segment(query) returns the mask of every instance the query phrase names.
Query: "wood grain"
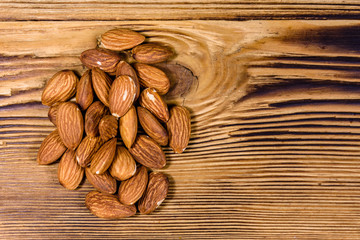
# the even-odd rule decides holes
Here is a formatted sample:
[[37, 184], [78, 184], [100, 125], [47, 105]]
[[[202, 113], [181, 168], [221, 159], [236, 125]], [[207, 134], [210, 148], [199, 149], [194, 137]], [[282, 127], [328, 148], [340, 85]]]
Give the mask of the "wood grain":
[[3, 0], [0, 4], [0, 20], [5, 21], [11, 21], [18, 20], [22, 21], [35, 20], [118, 20], [224, 20], [277, 19], [359, 19], [360, 5], [357, 0], [274, 0], [173, 0], [159, 0], [155, 1], [139, 0], [121, 0], [123, 1], [109, 0], [104, 1], [98, 0], [87, 0], [85, 1], [73, 0], [51, 1], [47, 0]]
[[[360, 86], [359, 81], [360, 49], [358, 40], [360, 29], [358, 21], [345, 20], [341, 21], [207, 21], [91, 21], [0, 22], [0, 188], [0, 239], [7, 239], [335, 239], [360, 239], [360, 233], [360, 147]], [[189, 84], [187, 92], [167, 97], [168, 102], [187, 106], [191, 111], [193, 132], [189, 147], [182, 155], [174, 154], [166, 147], [168, 166], [161, 171], [167, 174], [170, 180], [169, 196], [158, 210], [148, 216], [141, 215], [117, 221], [108, 221], [96, 218], [84, 207], [85, 194], [93, 189], [86, 180], [77, 191], [70, 191], [61, 187], [57, 179], [57, 164], [42, 166], [36, 165], [36, 155], [41, 141], [55, 128], [47, 118], [47, 108], [40, 103], [41, 91], [47, 79], [60, 69], [72, 69], [79, 73], [85, 72], [78, 57], [82, 51], [96, 46], [96, 37], [112, 27], [125, 27], [140, 31], [153, 41], [166, 43], [178, 53], [173, 63], [191, 70], [194, 76], [187, 82], [185, 77], [180, 84]], [[335, 0], [324, 3], [340, 7], [340, 2]], [[355, 1], [341, 7], [358, 7]], [[307, 6], [318, 7], [309, 0]], [[38, 0], [36, 4], [51, 4]], [[280, 1], [288, 5], [292, 1]], [[92, 7], [96, 2], [88, 2]]]

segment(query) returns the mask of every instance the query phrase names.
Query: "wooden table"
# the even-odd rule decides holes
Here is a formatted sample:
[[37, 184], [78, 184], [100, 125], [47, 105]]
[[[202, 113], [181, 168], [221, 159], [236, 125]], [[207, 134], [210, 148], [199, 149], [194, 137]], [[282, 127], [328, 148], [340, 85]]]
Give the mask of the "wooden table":
[[[335, 239], [360, 239], [360, 23], [360, 2], [353, 0], [246, 0], [242, 1], [234, 0], [177, 0], [173, 1], [159, 0], [155, 3], [143, 0], [107, 1], [79, 1], [65, 0], [58, 3], [44, 0], [4, 0], [0, 5], [0, 239]], [[157, 211], [147, 216], [141, 215], [116, 221], [102, 220], [91, 215], [84, 205], [84, 196], [93, 188], [86, 180], [77, 191], [69, 191], [60, 186], [57, 179], [57, 164], [39, 167], [36, 162], [37, 151], [42, 141], [54, 128], [47, 118], [48, 108], [40, 104], [41, 92], [46, 81], [59, 69], [72, 69], [81, 74], [84, 70], [78, 58], [82, 51], [96, 46], [96, 38], [105, 31], [116, 27], [133, 29], [141, 32], [153, 41], [167, 43], [175, 49], [177, 56], [173, 62], [188, 69], [182, 90], [167, 98], [170, 102], [186, 105], [192, 112], [193, 133], [188, 150], [180, 155], [173, 154], [167, 147], [168, 165], [163, 170], [170, 178], [169, 196]]]

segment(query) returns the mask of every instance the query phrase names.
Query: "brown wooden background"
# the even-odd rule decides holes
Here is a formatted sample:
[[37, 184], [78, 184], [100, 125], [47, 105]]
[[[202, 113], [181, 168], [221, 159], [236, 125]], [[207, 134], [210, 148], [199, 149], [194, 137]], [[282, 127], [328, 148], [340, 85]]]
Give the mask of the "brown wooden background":
[[[3, 0], [0, 6], [0, 239], [335, 239], [360, 239], [360, 21], [360, 2], [353, 0], [226, 0], [177, 0], [93, 1]], [[35, 161], [40, 142], [54, 128], [47, 118], [47, 108], [40, 103], [41, 92], [45, 82], [58, 70], [69, 68], [80, 73], [84, 71], [78, 58], [81, 52], [96, 45], [96, 37], [105, 31], [115, 27], [130, 28], [141, 32], [154, 41], [169, 43], [178, 54], [173, 62], [191, 70], [194, 76], [186, 72], [176, 92], [168, 100], [187, 106], [192, 112], [193, 133], [188, 150], [182, 155], [174, 155], [167, 148], [168, 164], [164, 170], [171, 179], [169, 196], [160, 208], [150, 216], [137, 215], [131, 218], [115, 221], [102, 220], [91, 215], [84, 205], [84, 196], [93, 188], [85, 181], [77, 191], [68, 191], [59, 185], [57, 179], [57, 163], [50, 166], [38, 166]]]

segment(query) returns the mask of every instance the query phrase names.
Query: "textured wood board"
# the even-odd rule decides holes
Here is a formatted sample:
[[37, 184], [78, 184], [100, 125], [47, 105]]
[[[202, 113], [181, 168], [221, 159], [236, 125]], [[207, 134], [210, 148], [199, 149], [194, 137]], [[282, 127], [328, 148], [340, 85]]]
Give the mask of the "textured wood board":
[[[360, 28], [357, 21], [207, 21], [88, 21], [0, 22], [0, 139], [0, 238], [5, 239], [226, 239], [360, 239], [360, 185], [359, 118], [360, 114], [359, 55], [360, 50], [358, 39]], [[170, 149], [165, 149], [169, 164], [163, 171], [171, 178], [169, 196], [154, 214], [115, 221], [102, 220], [91, 215], [84, 205], [84, 197], [92, 188], [86, 180], [77, 191], [67, 191], [59, 185], [57, 179], [57, 164], [49, 166], [38, 166], [35, 161], [38, 147], [43, 139], [54, 128], [47, 118], [47, 107], [40, 105], [41, 90], [47, 80], [60, 69], [69, 68], [80, 73], [84, 71], [78, 58], [81, 51], [96, 46], [96, 36], [113, 27], [126, 27], [140, 31], [153, 41], [164, 42], [174, 47], [178, 55], [173, 62], [191, 70], [194, 76], [184, 92], [168, 97], [169, 102], [186, 105], [192, 112], [193, 133], [188, 150], [182, 155], [174, 155]]]
[[3, 21], [10, 21], [19, 20], [23, 21], [34, 20], [106, 20], [205, 20], [238, 20], [261, 19], [359, 19], [360, 9], [359, 1], [353, 0], [255, 0], [173, 0], [159, 0], [155, 1], [139, 0], [124, 0], [120, 1], [114, 0], [84, 0], [86, 1], [72, 0], [53, 1], [45, 0], [31, 0], [27, 1], [19, 0], [4, 0], [0, 2], [0, 19]]

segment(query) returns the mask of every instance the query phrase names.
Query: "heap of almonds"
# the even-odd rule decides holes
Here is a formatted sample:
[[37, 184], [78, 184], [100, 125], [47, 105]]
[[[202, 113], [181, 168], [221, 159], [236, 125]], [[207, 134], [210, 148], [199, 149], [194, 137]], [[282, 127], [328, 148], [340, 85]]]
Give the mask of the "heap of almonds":
[[[176, 153], [182, 153], [188, 145], [191, 129], [189, 111], [181, 106], [174, 106], [169, 110], [162, 96], [169, 91], [170, 81], [164, 72], [150, 64], [166, 61], [173, 56], [173, 51], [168, 47], [153, 43], [143, 43], [146, 37], [134, 31], [123, 29], [113, 29], [103, 34], [99, 40], [99, 47], [84, 51], [79, 58], [88, 69], [79, 80], [72, 70], [64, 70], [56, 73], [47, 83], [42, 94], [42, 103], [50, 107], [48, 115], [50, 120], [57, 128], [45, 138], [40, 147], [37, 158], [38, 164], [50, 164], [61, 158], [58, 167], [58, 178], [61, 185], [68, 189], [74, 190], [78, 187], [85, 173], [87, 179], [97, 190], [87, 194], [85, 204], [95, 216], [114, 219], [133, 216], [136, 212], [135, 202], [140, 214], [149, 214], [159, 206], [167, 195], [169, 183], [168, 178], [161, 172], [147, 172], [151, 169], [162, 169], [166, 164], [166, 158], [161, 146], [169, 145]], [[141, 126], [144, 134], [138, 134], [138, 121]], [[76, 94], [76, 102], [68, 101]]]

